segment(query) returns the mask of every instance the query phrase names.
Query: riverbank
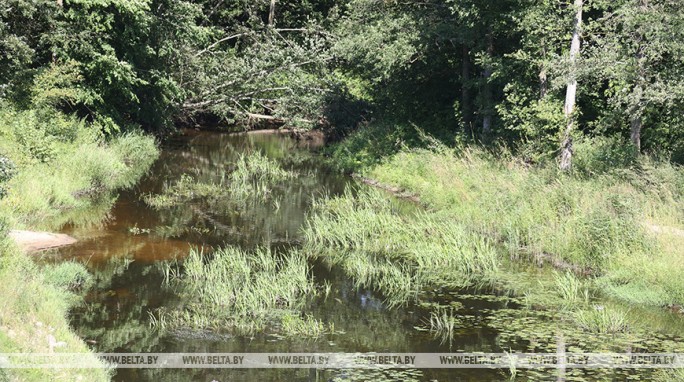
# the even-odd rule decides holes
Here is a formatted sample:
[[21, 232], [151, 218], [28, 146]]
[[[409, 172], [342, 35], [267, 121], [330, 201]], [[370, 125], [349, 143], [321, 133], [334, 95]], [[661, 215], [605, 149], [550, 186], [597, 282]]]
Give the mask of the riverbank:
[[553, 164], [529, 165], [507, 152], [496, 155], [477, 148], [449, 148], [433, 139], [423, 137], [425, 149], [398, 149], [389, 147], [384, 137], [360, 130], [357, 137], [353, 136], [332, 149], [333, 161], [340, 166], [354, 171], [368, 182], [381, 184], [395, 194], [408, 195], [432, 211], [437, 211], [446, 216], [444, 224], [455, 224], [486, 238], [493, 244], [502, 247], [501, 258], [559, 265], [576, 273], [593, 291], [631, 304], [661, 306], [680, 306], [684, 301], [684, 280], [672, 276], [684, 273], [684, 257], [681, 252], [684, 239], [679, 233], [684, 227], [684, 170], [676, 166], [643, 157], [628, 166], [616, 166], [607, 170], [612, 153], [600, 146], [585, 145], [574, 172], [569, 174], [560, 173]]
[[113, 192], [133, 185], [148, 169], [158, 154], [153, 138], [134, 133], [104, 137], [99, 126], [54, 112], [21, 111], [4, 108], [0, 110], [0, 265], [0, 293], [3, 297], [3, 308], [0, 312], [0, 352], [33, 353], [65, 352], [83, 354], [82, 359], [95, 367], [90, 369], [2, 369], [0, 379], [36, 381], [41, 380], [73, 380], [108, 381], [111, 373], [70, 328], [67, 319], [68, 310], [81, 300], [91, 282], [91, 276], [83, 266], [74, 262], [64, 262], [58, 265], [39, 265], [24, 251], [33, 249], [29, 242], [23, 251], [10, 237], [8, 228], [42, 229], [55, 230], [66, 224], [96, 224], [106, 217], [114, 199]]

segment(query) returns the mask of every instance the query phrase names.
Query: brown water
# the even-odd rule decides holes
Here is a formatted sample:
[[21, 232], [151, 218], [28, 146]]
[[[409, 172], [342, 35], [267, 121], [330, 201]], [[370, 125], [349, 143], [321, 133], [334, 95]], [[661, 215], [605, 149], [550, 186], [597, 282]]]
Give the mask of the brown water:
[[[505, 312], [513, 317], [519, 312], [519, 300], [493, 293], [468, 294], [463, 291], [433, 291], [425, 298], [430, 301], [464, 304], [459, 312], [462, 322], [451, 341], [445, 343], [428, 332], [415, 329], [426, 325], [430, 307], [421, 305], [388, 309], [381, 297], [370, 291], [355, 289], [353, 282], [336, 269], [329, 269], [318, 263], [311, 264], [316, 282], [331, 284], [331, 295], [310, 301], [306, 311], [325, 323], [333, 323], [337, 333], [314, 339], [282, 338], [264, 333], [250, 337], [217, 335], [210, 333], [185, 331], [162, 334], [150, 328], [149, 313], [159, 308], [173, 309], [182, 303], [181, 298], [162, 286], [163, 274], [159, 261], [185, 257], [191, 247], [204, 247], [208, 251], [221, 245], [235, 245], [248, 249], [264, 244], [279, 251], [298, 244], [300, 230], [312, 199], [325, 194], [337, 195], [347, 187], [361, 187], [348, 178], [327, 169], [306, 146], [278, 134], [250, 134], [234, 135], [193, 132], [166, 142], [159, 160], [137, 187], [120, 195], [110, 214], [101, 224], [66, 228], [62, 231], [78, 238], [80, 243], [59, 251], [58, 259], [76, 259], [87, 264], [98, 281], [84, 304], [71, 312], [71, 324], [96, 352], [447, 352], [452, 351], [481, 352], [524, 351], [530, 349], [530, 335], [517, 336], [494, 324], [495, 312]], [[187, 173], [206, 182], [216, 181], [237, 156], [258, 150], [301, 175], [275, 191], [274, 197], [268, 200], [256, 200], [236, 210], [200, 201], [161, 211], [153, 210], [140, 200], [143, 195], [160, 192], [164, 185]], [[114, 377], [115, 381], [273, 381], [382, 380], [499, 381], [510, 377], [508, 370], [427, 370], [374, 372], [370, 371], [349, 372], [278, 369], [212, 370], [184, 369], [119, 369]], [[522, 374], [524, 379], [556, 380], [555, 371]], [[602, 379], [592, 371], [582, 372], [581, 377], [590, 380]], [[607, 374], [609, 379], [625, 379], [625, 374]], [[531, 315], [540, 323], [554, 318]]]

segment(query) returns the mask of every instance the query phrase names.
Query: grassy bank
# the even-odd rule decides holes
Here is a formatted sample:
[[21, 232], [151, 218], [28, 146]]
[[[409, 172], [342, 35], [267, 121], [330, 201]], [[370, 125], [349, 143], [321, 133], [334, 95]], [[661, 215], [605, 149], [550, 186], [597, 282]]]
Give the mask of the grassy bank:
[[[421, 140], [422, 149], [409, 149], [400, 141], [388, 142], [386, 138], [361, 131], [358, 136], [372, 139], [367, 145], [354, 136], [331, 150], [336, 164], [417, 196], [427, 208], [449, 217], [441, 225], [459, 225], [464, 231], [478, 234], [503, 247], [508, 258], [545, 260], [592, 276], [589, 280], [606, 294], [633, 303], [659, 305], [684, 303], [684, 280], [673, 276], [684, 272], [684, 258], [681, 254], [684, 236], [684, 169], [646, 158], [630, 157], [630, 153], [616, 152], [609, 142], [582, 141], [578, 144], [574, 170], [571, 174], [559, 173], [554, 163], [530, 165], [502, 149], [495, 155], [478, 148], [449, 148], [428, 137]], [[420, 218], [405, 223], [421, 225]], [[390, 234], [385, 240], [391, 241], [395, 236]], [[384, 158], [376, 153], [387, 153]]]
[[596, 283], [610, 295], [632, 302], [664, 305], [684, 302], [684, 281], [671, 275], [684, 272], [684, 260], [679, 249], [684, 242], [684, 237], [677, 234], [684, 219], [684, 200], [681, 195], [684, 175], [680, 169], [659, 167], [645, 162], [640, 170], [627, 170], [619, 175], [610, 174], [588, 177], [560, 174], [552, 168], [529, 168], [512, 160], [499, 160], [478, 151], [467, 150], [458, 152], [421, 150], [400, 153], [368, 172], [371, 177], [420, 195], [422, 201], [434, 208], [452, 212], [454, 220], [504, 244], [512, 257], [553, 258], [575, 265], [597, 276]]
[[80, 211], [102, 204], [109, 206], [113, 200], [110, 196], [111, 191], [132, 186], [145, 173], [157, 156], [157, 149], [153, 139], [138, 133], [123, 134], [105, 139], [98, 126], [59, 114], [32, 110], [20, 112], [3, 110], [0, 114], [0, 155], [9, 160], [16, 174], [3, 185], [7, 190], [7, 195], [0, 203], [0, 213], [9, 217], [13, 226], [52, 228], [78, 219]]
[[80, 296], [73, 292], [81, 292], [88, 282], [89, 276], [86, 270], [80, 265], [68, 263], [59, 266], [39, 267], [29, 257], [22, 253], [6, 238], [0, 242], [0, 293], [4, 304], [0, 312], [0, 351], [6, 353], [83, 353], [79, 361], [91, 366], [91, 369], [0, 369], [0, 380], [33, 381], [106, 381], [110, 379], [110, 372], [100, 360], [93, 355], [82, 340], [70, 330], [67, 319], [67, 313], [71, 305], [79, 302]]
[[[103, 366], [80, 339], [70, 330], [66, 316], [70, 307], [79, 301], [77, 292], [83, 292], [88, 286], [89, 275], [81, 265], [67, 263], [56, 266], [38, 266], [28, 255], [21, 252], [7, 237], [8, 228], [57, 229], [65, 223], [88, 224], [104, 219], [115, 198], [112, 193], [116, 190], [132, 186], [148, 169], [158, 154], [153, 138], [134, 133], [105, 138], [98, 125], [89, 123], [48, 110], [17, 111], [4, 106], [0, 111], [0, 215], [0, 293], [3, 297], [3, 308], [0, 313], [0, 352], [46, 353], [51, 352], [83, 353], [82, 361], [92, 364]], [[111, 374], [105, 369], [13, 369], [2, 371], [8, 380], [76, 380], [101, 381], [108, 380]]]

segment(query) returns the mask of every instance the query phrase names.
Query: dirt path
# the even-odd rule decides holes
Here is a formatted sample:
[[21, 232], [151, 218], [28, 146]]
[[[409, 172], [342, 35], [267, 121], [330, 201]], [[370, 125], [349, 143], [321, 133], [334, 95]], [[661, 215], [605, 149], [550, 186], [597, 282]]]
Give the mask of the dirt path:
[[41, 232], [17, 230], [11, 230], [9, 235], [25, 252], [32, 252], [69, 245], [75, 243], [77, 240], [70, 236], [65, 234], [60, 234], [45, 232]]

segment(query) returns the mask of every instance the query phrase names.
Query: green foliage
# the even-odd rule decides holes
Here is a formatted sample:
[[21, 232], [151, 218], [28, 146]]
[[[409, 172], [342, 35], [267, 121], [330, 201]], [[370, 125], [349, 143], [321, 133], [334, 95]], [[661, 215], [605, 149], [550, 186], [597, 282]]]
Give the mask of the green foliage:
[[632, 168], [637, 164], [638, 154], [636, 148], [628, 144], [622, 137], [598, 137], [590, 138], [586, 137], [575, 142], [576, 155], [573, 164], [573, 170], [585, 176], [593, 176], [599, 174], [605, 174], [626, 169]]
[[499, 267], [500, 259], [488, 240], [453, 222], [447, 215], [438, 213], [420, 213], [404, 216], [396, 206], [379, 191], [369, 190], [352, 194], [349, 190], [342, 196], [318, 200], [304, 230], [305, 250], [312, 256], [322, 258], [330, 264], [341, 266], [345, 272], [354, 278], [357, 287], [372, 288], [382, 292], [390, 304], [402, 304], [412, 301], [425, 287], [446, 285], [461, 287], [470, 285], [475, 279], [493, 277]]
[[48, 225], [51, 219], [63, 220], [65, 211], [75, 212], [102, 202], [101, 198], [111, 201], [107, 195], [114, 190], [132, 186], [149, 168], [158, 155], [158, 151], [152, 138], [143, 136], [138, 133], [130, 133], [115, 137], [106, 142], [97, 128], [81, 120], [45, 109], [20, 112], [10, 108], [0, 109], [0, 149], [16, 166], [16, 175], [4, 184], [8, 194], [0, 204], [0, 210], [22, 223], [40, 223]]
[[308, 265], [305, 257], [295, 250], [281, 256], [264, 247], [251, 252], [246, 252], [234, 247], [226, 247], [206, 256], [200, 251], [192, 250], [182, 264], [166, 263], [167, 275], [177, 275], [166, 280], [169, 284], [178, 286], [188, 300], [182, 311], [160, 312], [167, 328], [185, 327], [197, 330], [206, 329], [218, 331], [228, 331], [240, 334], [249, 334], [271, 328], [277, 323], [281, 324], [284, 335], [299, 335], [304, 332], [314, 336], [324, 333], [323, 325], [317, 320], [308, 318], [304, 320], [295, 318], [301, 311], [309, 297], [315, 293], [313, 282], [309, 275]]
[[0, 156], [0, 199], [6, 195], [7, 191], [4, 184], [12, 178], [15, 174], [16, 170], [14, 165], [12, 161], [6, 157]]
[[[32, 259], [18, 250], [8, 239], [3, 237], [0, 241], [0, 292], [3, 297], [3, 308], [0, 312], [0, 324], [6, 329], [0, 337], [0, 350], [4, 352], [45, 353], [56, 351], [70, 353], [81, 353], [81, 361], [89, 365], [88, 369], [45, 368], [33, 369], [10, 369], [7, 373], [12, 380], [71, 380], [108, 381], [111, 377], [108, 370], [75, 333], [70, 330], [67, 319], [68, 309], [78, 300], [66, 289], [91, 278], [82, 266], [68, 263], [61, 266], [42, 268], [35, 264]], [[60, 348], [50, 349], [50, 336], [55, 342], [62, 343]]]

